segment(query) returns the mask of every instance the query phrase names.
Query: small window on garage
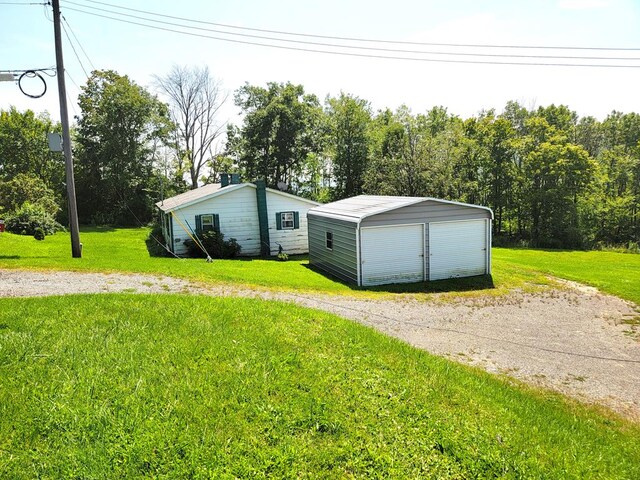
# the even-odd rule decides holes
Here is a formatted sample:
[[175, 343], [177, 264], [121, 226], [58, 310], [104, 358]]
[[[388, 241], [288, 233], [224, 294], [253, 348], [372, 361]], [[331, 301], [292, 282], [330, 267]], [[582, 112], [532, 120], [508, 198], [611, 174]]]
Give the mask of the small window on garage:
[[333, 233], [331, 232], [326, 232], [326, 248], [330, 250], [333, 250]]
[[276, 212], [276, 224], [277, 230], [286, 230], [299, 229], [299, 212], [295, 211], [289, 211], [285, 212]]

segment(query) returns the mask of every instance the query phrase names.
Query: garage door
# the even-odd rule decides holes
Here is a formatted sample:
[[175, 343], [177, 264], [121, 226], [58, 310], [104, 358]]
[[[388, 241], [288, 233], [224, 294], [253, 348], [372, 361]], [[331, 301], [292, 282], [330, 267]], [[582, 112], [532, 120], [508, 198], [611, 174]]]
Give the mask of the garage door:
[[487, 273], [487, 227], [488, 223], [484, 220], [471, 220], [467, 221], [429, 223], [429, 279], [433, 280], [480, 275]]
[[361, 228], [361, 246], [362, 284], [366, 286], [387, 284], [416, 282], [424, 280], [424, 225], [402, 225], [396, 226]]

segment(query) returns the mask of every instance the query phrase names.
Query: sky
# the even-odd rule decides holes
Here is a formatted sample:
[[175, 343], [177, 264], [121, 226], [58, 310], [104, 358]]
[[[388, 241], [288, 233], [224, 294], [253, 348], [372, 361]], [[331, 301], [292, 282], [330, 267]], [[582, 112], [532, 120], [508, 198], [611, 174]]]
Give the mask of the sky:
[[[393, 2], [372, 0], [245, 0], [227, 1], [209, 0], [157, 1], [126, 0], [59, 0], [72, 43], [62, 34], [70, 115], [79, 114], [76, 98], [87, 77], [83, 70], [112, 69], [153, 91], [153, 75], [164, 75], [174, 66], [208, 66], [230, 97], [221, 114], [221, 121], [240, 122], [239, 109], [232, 104], [233, 92], [243, 84], [262, 85], [272, 81], [302, 84], [306, 92], [316, 94], [320, 100], [345, 92], [369, 101], [373, 110], [408, 105], [414, 113], [421, 113], [435, 106], [445, 106], [449, 112], [467, 118], [489, 108], [501, 112], [508, 100], [514, 100], [529, 108], [564, 103], [583, 117], [589, 115], [602, 119], [613, 110], [640, 113], [640, 0], [397, 0]], [[0, 0], [0, 71], [52, 67], [55, 63], [51, 8], [35, 0]], [[228, 39], [224, 40], [178, 34], [94, 16], [89, 13], [121, 18], [130, 22], [151, 23], [147, 20], [118, 16], [113, 11], [173, 23], [190, 24], [186, 21], [123, 10], [116, 6], [242, 28], [221, 27], [205, 23], [189, 23], [197, 28], [295, 40], [287, 42], [201, 30], [190, 32]], [[21, 110], [49, 111], [54, 119], [60, 118], [56, 79], [45, 77], [49, 91], [37, 100], [22, 95], [14, 82], [0, 82], [0, 110], [14, 106]], [[347, 52], [354, 54], [473, 61], [605, 64], [633, 65], [637, 68], [613, 68], [469, 64], [349, 56], [236, 43], [240, 41], [298, 48]], [[519, 58], [438, 55], [329, 47], [299, 42], [337, 43], [369, 48], [457, 53], [601, 57], [620, 57], [624, 60]], [[628, 50], [580, 50], [450, 47], [415, 43], [438, 43], [556, 47], [560, 46], [612, 48]], [[247, 29], [273, 30], [309, 35], [383, 40], [388, 43], [356, 42], [307, 36], [284, 36]], [[24, 81], [25, 90], [35, 93], [42, 88], [35, 80]], [[171, 25], [154, 23], [156, 27], [185, 30]]]

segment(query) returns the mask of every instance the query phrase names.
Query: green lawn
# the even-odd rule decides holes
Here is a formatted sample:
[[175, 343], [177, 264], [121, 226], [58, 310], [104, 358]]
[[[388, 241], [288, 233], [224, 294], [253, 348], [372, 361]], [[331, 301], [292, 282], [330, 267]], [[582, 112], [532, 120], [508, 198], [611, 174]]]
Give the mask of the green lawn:
[[503, 264], [508, 264], [512, 267], [517, 266], [550, 274], [558, 277], [591, 285], [601, 290], [632, 301], [640, 306], [640, 255], [601, 251], [550, 251], [526, 249], [516, 249], [494, 248], [493, 253], [497, 271]]
[[452, 291], [458, 293], [464, 291], [482, 291], [486, 293], [500, 293], [517, 286], [548, 284], [547, 280], [535, 271], [503, 262], [492, 277], [485, 277], [372, 288], [367, 291], [339, 282], [309, 268], [306, 258], [295, 258], [287, 262], [256, 259], [216, 260], [210, 264], [201, 259], [150, 258], [143, 242], [147, 234], [147, 229], [128, 229], [84, 228], [80, 236], [84, 246], [82, 259], [71, 259], [70, 239], [68, 233], [59, 233], [40, 242], [30, 237], [5, 233], [0, 236], [0, 268], [33, 268], [87, 271], [118, 271], [169, 275], [209, 283], [232, 283], [274, 289], [290, 289], [316, 291], [339, 294], [380, 295], [386, 292], [403, 293]]
[[249, 477], [302, 478], [640, 478], [640, 428], [557, 395], [539, 391], [430, 355], [357, 324], [324, 313], [276, 302], [169, 295], [97, 295], [0, 300], [0, 478], [244, 478]]
[[309, 268], [306, 259], [293, 259], [287, 262], [255, 259], [217, 260], [210, 264], [200, 259], [150, 258], [143, 243], [147, 233], [147, 229], [84, 228], [80, 236], [84, 246], [82, 259], [72, 259], [69, 234], [60, 233], [39, 242], [32, 238], [5, 233], [0, 235], [0, 268], [34, 268], [88, 271], [119, 271], [169, 275], [209, 283], [230, 283], [274, 289], [295, 289], [339, 294], [378, 295], [386, 293], [426, 293], [448, 291], [457, 296], [466, 291], [494, 294], [502, 294], [514, 288], [527, 288], [549, 284], [546, 274], [590, 284], [602, 290], [640, 304], [640, 255], [607, 252], [557, 251], [493, 248], [493, 276], [405, 285], [385, 286], [363, 290], [332, 279]]

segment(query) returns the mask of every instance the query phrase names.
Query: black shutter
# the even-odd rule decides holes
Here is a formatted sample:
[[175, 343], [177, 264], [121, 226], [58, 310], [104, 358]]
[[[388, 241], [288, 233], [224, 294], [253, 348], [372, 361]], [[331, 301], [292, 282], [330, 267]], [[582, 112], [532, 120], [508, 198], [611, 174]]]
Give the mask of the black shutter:
[[196, 236], [200, 237], [202, 233], [202, 224], [201, 215], [196, 215], [195, 218], [195, 222]]
[[293, 213], [294, 215], [294, 229], [299, 229], [300, 227], [299, 213], [298, 211], [294, 211]]
[[281, 212], [277, 212], [276, 215], [276, 224], [277, 230], [282, 230], [282, 217]]
[[214, 230], [218, 233], [220, 233], [220, 228], [219, 215], [217, 214], [213, 214], [214, 224]]

